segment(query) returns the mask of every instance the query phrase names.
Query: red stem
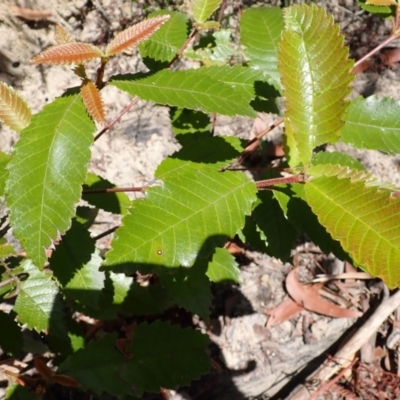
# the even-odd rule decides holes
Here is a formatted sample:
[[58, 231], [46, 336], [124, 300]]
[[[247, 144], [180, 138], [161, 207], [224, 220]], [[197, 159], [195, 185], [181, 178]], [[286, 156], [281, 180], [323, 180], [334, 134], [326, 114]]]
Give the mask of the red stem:
[[258, 189], [263, 188], [270, 187], [279, 184], [301, 183], [305, 183], [305, 179], [304, 174], [300, 174], [298, 175], [297, 175], [285, 177], [274, 178], [265, 180], [257, 181], [255, 182]]
[[144, 187], [132, 187], [130, 188], [112, 188], [94, 189], [90, 189], [84, 190], [83, 189], [82, 194], [89, 194], [108, 193], [127, 192], [144, 192], [146, 188]]

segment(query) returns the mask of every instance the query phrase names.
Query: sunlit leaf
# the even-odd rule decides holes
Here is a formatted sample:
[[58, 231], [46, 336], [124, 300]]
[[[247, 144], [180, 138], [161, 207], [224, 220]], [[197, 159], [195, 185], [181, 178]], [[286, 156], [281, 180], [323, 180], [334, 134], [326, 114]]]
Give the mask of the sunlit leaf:
[[142, 58], [148, 57], [155, 60], [168, 62], [172, 60], [185, 42], [188, 36], [188, 17], [182, 13], [174, 11], [161, 10], [151, 14], [150, 17], [154, 17], [166, 14], [170, 15], [170, 19], [159, 28], [152, 36], [142, 43], [140, 44], [139, 48]]
[[0, 152], [0, 196], [4, 196], [5, 183], [8, 177], [8, 173], [7, 166], [12, 156], [3, 152]]
[[109, 43], [105, 51], [106, 56], [110, 56], [127, 50], [141, 43], [150, 37], [154, 33], [166, 22], [170, 19], [170, 15], [167, 14], [147, 19], [136, 24], [117, 34], [115, 38]]
[[66, 29], [62, 26], [57, 24], [55, 27], [55, 38], [57, 45], [65, 44], [67, 43], [76, 42]]
[[363, 149], [374, 149], [384, 151], [390, 154], [400, 154], [400, 102], [392, 98], [379, 98], [375, 96], [365, 98], [359, 97], [350, 102], [349, 108], [345, 116], [345, 123], [341, 131], [341, 140], [358, 148]]
[[22, 265], [25, 272], [29, 274], [28, 279], [20, 284], [20, 290], [14, 308], [19, 322], [26, 325], [29, 329], [34, 329], [39, 332], [48, 330], [51, 325], [53, 332], [62, 331], [66, 331], [63, 312], [63, 306], [57, 285], [53, 280], [51, 274], [39, 270], [30, 260], [26, 260]]
[[[350, 84], [353, 78], [352, 63], [348, 57], [348, 49], [344, 47], [343, 38], [339, 32], [339, 26], [334, 24], [333, 18], [326, 15], [325, 9], [312, 5], [301, 4], [285, 9], [284, 15], [285, 27], [279, 47], [279, 68], [286, 101], [285, 128], [287, 133], [291, 139], [288, 143], [291, 153], [293, 145], [297, 148], [293, 150], [305, 166], [310, 162], [313, 149], [318, 145], [335, 142], [339, 137], [339, 133], [343, 123], [342, 119], [346, 110], [345, 99], [350, 92]], [[292, 160], [290, 166], [295, 166]]]
[[217, 248], [213, 256], [212, 261], [208, 264], [207, 275], [209, 279], [213, 282], [219, 282], [230, 281], [236, 283], [241, 283], [240, 270], [237, 262], [232, 254], [230, 254], [228, 250], [223, 248]]
[[28, 105], [23, 99], [14, 89], [3, 82], [0, 82], [0, 121], [4, 122], [7, 125], [12, 129], [18, 132], [25, 128], [25, 127], [29, 125], [31, 118], [31, 111]]
[[29, 256], [38, 267], [43, 267], [46, 260], [46, 250], [60, 233], [65, 233], [75, 212], [75, 207], [81, 196], [81, 188], [86, 176], [87, 165], [91, 157], [90, 147], [93, 141], [93, 134], [95, 126], [87, 114], [80, 95], [75, 94], [58, 98], [33, 117], [32, 122], [15, 146], [13, 157], [9, 164], [9, 176], [6, 189], [7, 195], [7, 203], [11, 216], [11, 222], [15, 234], [27, 252]]
[[328, 177], [324, 176], [307, 182], [305, 186], [305, 192], [308, 202], [320, 221], [335, 239], [339, 240], [344, 249], [349, 252], [356, 264], [374, 276], [382, 278], [390, 288], [400, 287], [400, 271], [398, 267], [400, 260], [400, 232], [398, 224], [400, 216], [400, 199], [391, 197], [388, 191], [366, 186], [362, 181], [353, 182], [349, 179], [342, 179], [334, 176]]
[[32, 63], [37, 64], [64, 64], [79, 63], [91, 60], [95, 58], [104, 57], [103, 52], [96, 46], [86, 43], [81, 43], [71, 42], [53, 46], [43, 51], [31, 59]]
[[240, 20], [241, 42], [244, 47], [245, 56], [249, 59], [249, 65], [253, 68], [261, 71], [269, 78], [269, 82], [274, 85], [277, 89], [282, 90], [278, 68], [278, 46], [284, 24], [283, 22], [282, 9], [278, 7], [264, 7], [260, 8], [249, 8], [244, 11]]
[[81, 87], [81, 93], [83, 101], [88, 112], [91, 117], [97, 122], [104, 125], [105, 123], [105, 114], [103, 102], [100, 92], [96, 86], [93, 82], [89, 80], [85, 80]]
[[196, 22], [201, 22], [199, 23], [205, 22], [220, 5], [222, 1], [223, 0], [191, 0], [191, 3], [193, 15]]

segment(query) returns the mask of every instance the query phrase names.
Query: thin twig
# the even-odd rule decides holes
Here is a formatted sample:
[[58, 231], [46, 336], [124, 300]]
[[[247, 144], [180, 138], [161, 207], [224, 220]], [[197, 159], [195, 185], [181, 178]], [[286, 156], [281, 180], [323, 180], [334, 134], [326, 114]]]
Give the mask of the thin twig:
[[121, 117], [131, 109], [137, 103], [139, 99], [138, 97], [134, 97], [128, 105], [121, 111], [117, 117], [101, 129], [97, 135], [95, 136], [94, 141], [96, 141], [108, 130], [118, 121], [119, 121]]
[[128, 192], [144, 192], [146, 188], [147, 187], [128, 187], [126, 188], [110, 188], [94, 189], [90, 189], [84, 190], [83, 189], [82, 194], [89, 194], [108, 193]]
[[[334, 356], [331, 361], [328, 362], [317, 369], [306, 381], [326, 381], [329, 379], [354, 358], [354, 354], [362, 347], [377, 330], [381, 325], [400, 305], [400, 289], [391, 296], [380, 304], [369, 318]], [[308, 389], [304, 385], [300, 385], [287, 400], [301, 400], [310, 398], [310, 394]]]
[[96, 241], [110, 234], [115, 232], [119, 227], [120, 226], [116, 226], [112, 228], [111, 228], [96, 236], [92, 238], [95, 242]]
[[304, 183], [305, 179], [303, 174], [298, 174], [300, 175], [296, 175], [285, 177], [274, 178], [265, 180], [257, 181], [255, 182], [257, 189], [269, 187], [279, 184], [301, 183]]
[[181, 47], [178, 52], [173, 59], [169, 62], [168, 67], [168, 68], [178, 59], [182, 57], [184, 51], [189, 44], [190, 43], [197, 33], [197, 29], [195, 28], [193, 28], [188, 38], [185, 42]]

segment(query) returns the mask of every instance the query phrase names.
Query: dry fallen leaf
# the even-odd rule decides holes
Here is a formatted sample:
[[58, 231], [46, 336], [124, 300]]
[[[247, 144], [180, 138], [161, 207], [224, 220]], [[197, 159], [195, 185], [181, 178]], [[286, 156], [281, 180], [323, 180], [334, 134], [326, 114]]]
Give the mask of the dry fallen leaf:
[[265, 314], [269, 315], [270, 317], [268, 320], [266, 327], [267, 328], [277, 325], [284, 321], [289, 320], [299, 314], [304, 308], [293, 300], [287, 295], [282, 302], [278, 306], [271, 310], [266, 311]]
[[34, 21], [46, 20], [47, 19], [53, 16], [52, 12], [48, 10], [35, 10], [27, 8], [12, 6], [11, 9], [13, 13], [17, 16], [27, 20]]
[[319, 292], [323, 285], [323, 283], [309, 284], [303, 284], [299, 281], [297, 276], [298, 268], [291, 270], [286, 278], [286, 287], [289, 294], [296, 303], [302, 306], [307, 310], [331, 317], [338, 318], [357, 318], [362, 316], [362, 312], [342, 308], [322, 298]]

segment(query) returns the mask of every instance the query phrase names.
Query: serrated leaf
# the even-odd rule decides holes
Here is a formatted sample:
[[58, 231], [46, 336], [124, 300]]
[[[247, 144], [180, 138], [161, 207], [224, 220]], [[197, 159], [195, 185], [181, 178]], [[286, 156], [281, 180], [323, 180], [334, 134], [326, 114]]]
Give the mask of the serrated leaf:
[[57, 245], [50, 259], [50, 265], [55, 276], [61, 285], [66, 296], [88, 306], [97, 307], [101, 292], [104, 287], [105, 273], [98, 270], [103, 260], [99, 254], [99, 250], [95, 248], [95, 243], [90, 234], [78, 221], [72, 220], [72, 226]]
[[394, 16], [395, 14], [395, 7], [385, 6], [378, 6], [366, 4], [366, 0], [358, 0], [358, 4], [360, 5], [362, 9], [373, 14], [378, 14], [384, 17]]
[[114, 55], [123, 51], [126, 51], [135, 46], [141, 43], [147, 39], [152, 35], [166, 22], [170, 19], [170, 15], [166, 14], [155, 17], [146, 19], [136, 24], [117, 34], [113, 40], [107, 45], [105, 52], [106, 56]]
[[19, 322], [26, 325], [29, 329], [34, 329], [39, 332], [47, 330], [51, 327], [53, 333], [61, 332], [62, 333], [66, 331], [64, 319], [63, 306], [57, 285], [52, 279], [52, 275], [39, 270], [30, 260], [26, 260], [21, 265], [25, 272], [29, 274], [29, 278], [20, 284], [20, 290], [14, 308]]
[[384, 151], [390, 154], [400, 154], [400, 102], [392, 98], [378, 98], [374, 96], [366, 98], [359, 97], [351, 101], [347, 112], [345, 116], [345, 123], [341, 131], [341, 140], [358, 148], [363, 149], [374, 149]]
[[349, 86], [353, 78], [352, 67], [353, 63], [348, 59], [348, 50], [343, 43], [343, 38], [339, 32], [339, 27], [333, 23], [333, 17], [328, 17], [325, 10], [314, 5], [309, 6], [302, 4], [287, 8], [284, 13], [285, 27], [279, 47], [279, 70], [286, 100], [285, 128], [294, 139], [302, 163], [306, 165], [310, 162], [313, 150], [316, 146], [326, 143], [334, 143], [339, 137], [339, 132], [343, 124], [342, 118], [346, 109], [345, 99], [351, 91]]
[[223, 248], [217, 248], [213, 256], [212, 261], [208, 264], [207, 275], [209, 279], [213, 282], [224, 282], [229, 281], [241, 284], [241, 279], [239, 266], [234, 257], [227, 249]]
[[83, 101], [88, 112], [91, 117], [97, 122], [104, 125], [105, 123], [105, 114], [103, 102], [100, 92], [96, 86], [93, 82], [89, 80], [85, 80], [82, 84], [81, 89], [80, 88]]
[[57, 24], [55, 27], [55, 40], [57, 44], [58, 45], [70, 43], [75, 41], [73, 38], [66, 29], [62, 26]]
[[341, 179], [333, 176], [313, 179], [305, 184], [305, 194], [310, 205], [320, 221], [335, 239], [339, 240], [345, 250], [350, 253], [356, 264], [374, 276], [381, 278], [392, 289], [400, 286], [400, 271], [398, 267], [400, 260], [400, 234], [398, 224], [400, 213], [400, 199], [391, 197], [387, 191], [381, 191], [371, 187], [366, 187], [363, 182], [353, 182], [349, 179]]
[[[120, 374], [123, 367], [123, 355], [116, 350], [115, 343], [117, 334], [105, 335], [105, 336], [97, 342], [91, 342], [83, 349], [79, 350], [66, 359], [58, 368], [57, 373], [69, 376], [78, 381], [84, 389], [89, 390], [99, 395], [104, 392], [114, 395], [119, 396], [130, 393], [131, 390], [127, 383], [120, 379]], [[127, 382], [133, 382], [130, 378]]]
[[198, 331], [189, 328], [183, 329], [176, 325], [171, 325], [167, 322], [156, 321], [152, 324], [143, 323], [135, 327], [132, 340], [129, 344], [127, 350], [134, 356], [127, 360], [121, 375], [124, 380], [132, 383], [139, 393], [143, 391], [158, 392], [160, 387], [171, 388], [189, 384], [192, 380], [197, 379], [209, 370], [211, 365], [210, 360], [205, 351], [209, 342], [207, 335], [202, 334]]
[[282, 86], [280, 80], [280, 75], [278, 69], [278, 45], [282, 30], [284, 26], [283, 20], [282, 9], [277, 7], [263, 7], [261, 8], [249, 8], [244, 11], [240, 20], [241, 40], [242, 45], [245, 46], [244, 52], [249, 61], [251, 67], [262, 71], [266, 76], [270, 77], [270, 83], [274, 85], [278, 90], [282, 91]]
[[71, 42], [53, 46], [43, 51], [31, 59], [32, 63], [37, 64], [71, 64], [76, 63], [76, 64], [91, 60], [95, 58], [99, 58], [104, 57], [104, 53], [96, 46], [86, 43]]
[[0, 334], [0, 349], [7, 354], [17, 357], [19, 356], [22, 350], [23, 343], [23, 339], [21, 329], [17, 323], [11, 315], [0, 311], [0, 327], [1, 325]]
[[259, 80], [260, 72], [238, 65], [234, 67], [227, 66], [195, 69], [183, 71], [162, 70], [155, 74], [139, 79], [134, 79], [130, 76], [118, 77], [110, 81], [111, 84], [130, 94], [155, 103], [221, 114], [230, 116], [241, 115], [254, 117], [255, 113], [248, 103], [255, 97], [254, 84], [255, 80]]
[[110, 276], [114, 290], [114, 294], [113, 303], [120, 311], [128, 313], [131, 315], [148, 315], [159, 314], [169, 307], [173, 305], [169, 295], [164, 286], [158, 283], [156, 284], [151, 283], [147, 286], [143, 287], [132, 278], [122, 274], [111, 273]]
[[312, 165], [325, 164], [335, 164], [343, 166], [347, 166], [352, 169], [360, 170], [361, 171], [365, 171], [364, 167], [359, 161], [348, 155], [344, 153], [336, 152], [330, 152], [322, 151], [314, 154], [311, 161]]
[[253, 211], [252, 216], [258, 228], [264, 233], [266, 241], [267, 251], [268, 254], [281, 260], [284, 262], [289, 261], [291, 257], [291, 252], [295, 240], [297, 236], [297, 232], [293, 225], [285, 216], [279, 204], [270, 191], [264, 191], [257, 193], [260, 201]]
[[366, 0], [366, 3], [364, 3], [368, 5], [381, 6], [396, 6], [398, 5], [397, 1], [393, 0]]
[[208, 321], [209, 317], [211, 302], [211, 285], [209, 280], [206, 275], [207, 264], [203, 259], [194, 264], [191, 268], [180, 268], [172, 273], [170, 270], [165, 270], [161, 273], [160, 278], [162, 283], [166, 288], [178, 306], [182, 307], [191, 312], [200, 316], [203, 320]]
[[31, 111], [28, 105], [25, 101], [14, 89], [3, 82], [0, 82], [0, 121], [4, 122], [8, 126], [12, 129], [18, 132], [25, 128], [25, 127], [29, 125], [31, 118]]
[[11, 155], [7, 154], [3, 152], [0, 152], [0, 196], [3, 196], [4, 194], [5, 187], [5, 183], [8, 177], [8, 173], [7, 166], [9, 162], [11, 159]]
[[288, 219], [296, 228], [299, 232], [307, 235], [309, 239], [315, 243], [326, 254], [332, 253], [341, 260], [346, 260], [351, 262], [351, 260], [338, 241], [333, 239], [324, 226], [320, 224], [316, 216], [312, 211], [305, 199], [304, 190], [304, 185], [298, 184], [292, 184], [285, 188], [281, 188], [273, 191], [274, 195]]
[[167, 14], [170, 15], [170, 19], [164, 24], [147, 40], [140, 44], [139, 48], [142, 58], [148, 57], [158, 61], [167, 62], [172, 60], [181, 48], [187, 39], [188, 35], [188, 25], [189, 21], [187, 16], [185, 14], [175, 11], [161, 10], [150, 14], [150, 17], [154, 17]]
[[42, 267], [46, 260], [45, 250], [59, 234], [65, 233], [75, 213], [74, 209], [76, 204], [80, 199], [81, 187], [85, 179], [87, 166], [91, 156], [90, 147], [93, 141], [93, 134], [95, 126], [87, 114], [80, 95], [75, 94], [58, 98], [52, 103], [44, 107], [43, 111], [33, 117], [32, 122], [15, 146], [13, 158], [9, 164], [9, 176], [6, 187], [7, 201], [11, 216], [11, 222], [16, 236], [26, 250], [29, 256], [37, 266]]
[[223, 0], [191, 0], [191, 5], [194, 18], [197, 22], [203, 23], [204, 22], [211, 16], [214, 11], [218, 9], [222, 1]]
[[[156, 172], [156, 177], [163, 181], [161, 186], [150, 188], [146, 193], [146, 199], [134, 201], [130, 213], [123, 218], [122, 225], [117, 232], [112, 244], [112, 250], [106, 254], [106, 268], [117, 268], [117, 264], [132, 263], [139, 265], [161, 265], [169, 267], [192, 266], [198, 256], [207, 258], [213, 251], [215, 247], [220, 247], [244, 225], [244, 216], [250, 213], [251, 206], [255, 199], [255, 186], [244, 173], [226, 171], [221, 174], [215, 166], [187, 161], [172, 160], [176, 163], [174, 168], [166, 168], [165, 176]], [[121, 267], [123, 271], [137, 270], [134, 264]], [[160, 170], [165, 169], [161, 163]]]
[[[100, 209], [116, 214], [126, 214], [131, 202], [126, 193], [119, 192], [117, 193], [87, 193], [82, 195], [82, 199], [86, 201], [90, 204]], [[116, 188], [116, 186], [107, 180], [93, 173], [87, 173], [86, 181], [83, 187], [83, 191], [88, 190], [99, 190]]]

